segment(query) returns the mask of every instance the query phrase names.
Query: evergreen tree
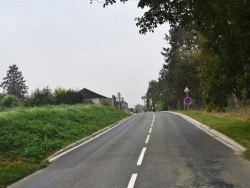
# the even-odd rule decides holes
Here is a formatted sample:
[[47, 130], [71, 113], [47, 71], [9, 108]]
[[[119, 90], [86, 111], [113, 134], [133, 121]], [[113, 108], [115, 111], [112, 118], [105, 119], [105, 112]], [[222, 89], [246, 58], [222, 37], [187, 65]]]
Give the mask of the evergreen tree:
[[162, 99], [164, 98], [165, 107], [169, 106], [173, 109], [177, 109], [181, 108], [182, 102], [185, 96], [184, 90], [187, 86], [192, 92], [192, 96], [193, 102], [196, 101], [193, 105], [194, 106], [200, 105], [196, 102], [201, 100], [201, 96], [199, 91], [200, 81], [198, 77], [198, 70], [200, 63], [197, 59], [197, 55], [199, 57], [200, 38], [190, 31], [188, 31], [181, 27], [175, 27], [170, 29], [169, 34], [170, 35], [166, 35], [165, 39], [171, 47], [167, 48], [163, 48], [162, 54], [165, 58], [165, 63], [160, 71], [159, 84], [161, 88]]
[[18, 70], [18, 69], [17, 65], [14, 64], [9, 66], [9, 70], [7, 71], [7, 75], [4, 79], [3, 77], [3, 81], [0, 85], [4, 90], [5, 93], [17, 96], [18, 98], [23, 99], [26, 93], [27, 95], [28, 91], [28, 86], [25, 85], [26, 79], [25, 81], [23, 75], [22, 77], [22, 72]]

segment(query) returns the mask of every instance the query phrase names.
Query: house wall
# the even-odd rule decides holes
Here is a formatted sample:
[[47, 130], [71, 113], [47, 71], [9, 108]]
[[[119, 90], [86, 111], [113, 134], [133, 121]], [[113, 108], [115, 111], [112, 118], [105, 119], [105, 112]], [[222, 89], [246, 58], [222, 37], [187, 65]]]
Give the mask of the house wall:
[[92, 99], [88, 99], [91, 101], [95, 104], [99, 105], [104, 104], [104, 105], [108, 105], [112, 106], [112, 98], [96, 98]]

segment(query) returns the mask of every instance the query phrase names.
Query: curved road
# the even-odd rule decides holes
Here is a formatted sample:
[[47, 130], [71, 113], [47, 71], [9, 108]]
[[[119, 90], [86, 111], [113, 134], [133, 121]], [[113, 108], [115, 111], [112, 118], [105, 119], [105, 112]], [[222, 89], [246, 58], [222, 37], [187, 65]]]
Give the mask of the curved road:
[[142, 188], [174, 188], [183, 187], [188, 188], [199, 187], [214, 187], [216, 188], [225, 187], [229, 188], [233, 187], [242, 188], [250, 187], [250, 162], [243, 159], [234, 151], [205, 133], [178, 115], [163, 112], [151, 113], [149, 112], [136, 115], [113, 129], [55, 160], [50, 166], [35, 173], [10, 187], [27, 188], [127, 188], [131, 188], [135, 187]]

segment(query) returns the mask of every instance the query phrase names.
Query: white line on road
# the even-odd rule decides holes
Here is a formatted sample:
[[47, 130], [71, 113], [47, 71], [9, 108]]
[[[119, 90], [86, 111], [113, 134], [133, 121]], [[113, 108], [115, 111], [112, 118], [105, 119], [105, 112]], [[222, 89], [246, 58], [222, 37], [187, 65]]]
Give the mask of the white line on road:
[[113, 124], [93, 134], [87, 137], [72, 144], [63, 149], [49, 157], [46, 159], [50, 162], [54, 162], [53, 161], [70, 152], [75, 149], [84, 145], [99, 137], [112, 129], [120, 125], [132, 117], [134, 116], [130, 116], [130, 117], [125, 119], [121, 121], [116, 124]]
[[152, 128], [150, 128], [149, 133], [153, 132], [152, 131]]
[[145, 146], [142, 150], [142, 151], [138, 160], [137, 165], [138, 166], [142, 164], [142, 160], [143, 160], [146, 149], [146, 148]]
[[154, 123], [152, 121], [151, 127], [153, 127]]
[[127, 188], [133, 188], [137, 177], [137, 174], [132, 174], [130, 181]]
[[146, 140], [145, 143], [148, 144], [150, 136], [151, 135], [148, 135]]

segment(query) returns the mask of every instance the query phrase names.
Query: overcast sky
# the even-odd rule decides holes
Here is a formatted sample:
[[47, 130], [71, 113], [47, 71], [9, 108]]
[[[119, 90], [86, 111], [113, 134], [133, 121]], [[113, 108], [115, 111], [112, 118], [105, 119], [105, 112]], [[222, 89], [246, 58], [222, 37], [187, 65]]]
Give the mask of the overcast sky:
[[166, 41], [162, 40], [169, 29], [169, 25], [163, 25], [156, 29], [154, 33], [149, 33], [145, 35], [140, 35], [139, 30], [136, 26], [135, 17], [142, 15], [143, 11], [137, 8], [137, 1], [130, 1], [126, 4], [118, 3], [114, 5], [103, 8], [101, 4], [96, 2], [91, 5], [89, 0], [0, 0], [0, 63], [1, 67], [0, 72], [0, 82], [2, 82], [7, 72], [9, 65], [16, 64], [22, 72], [29, 90], [29, 94], [37, 88], [42, 88], [48, 86], [53, 90], [57, 87], [77, 89], [87, 88], [95, 92], [108, 97], [116, 95], [119, 91], [131, 108], [138, 103], [143, 104], [141, 97], [146, 93], [149, 81], [158, 78], [159, 72], [164, 62], [164, 58], [161, 54], [162, 48], [167, 46]]

